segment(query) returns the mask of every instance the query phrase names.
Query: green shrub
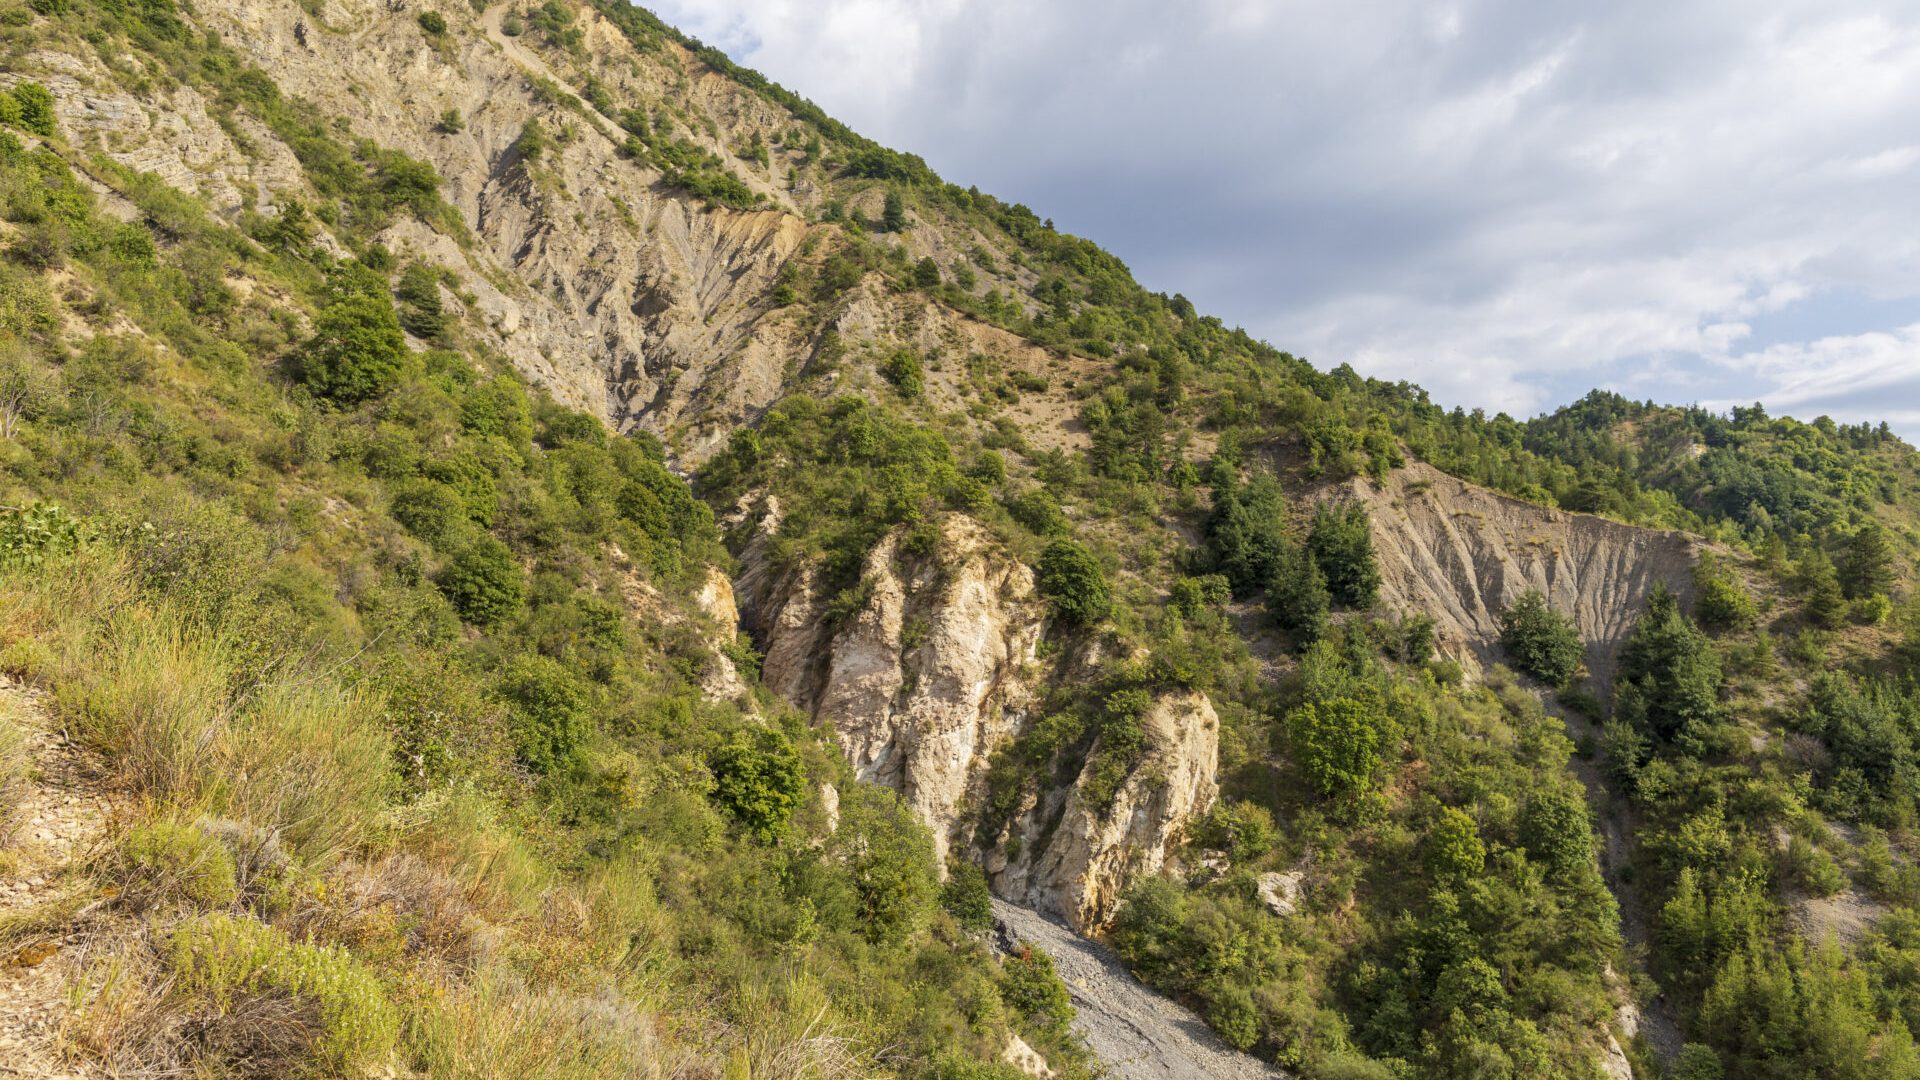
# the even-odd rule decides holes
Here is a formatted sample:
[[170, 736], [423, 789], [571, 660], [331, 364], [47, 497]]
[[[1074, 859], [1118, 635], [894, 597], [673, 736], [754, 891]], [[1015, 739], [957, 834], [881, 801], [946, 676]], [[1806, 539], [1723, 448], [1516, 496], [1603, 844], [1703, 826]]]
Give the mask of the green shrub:
[[1018, 522], [1036, 535], [1044, 537], [1061, 535], [1070, 531], [1071, 523], [1052, 494], [1043, 488], [1033, 488], [1008, 498], [1006, 506], [1011, 516]]
[[1694, 606], [1694, 616], [1704, 628], [1718, 632], [1743, 629], [1754, 624], [1758, 617], [1758, 608], [1752, 597], [1712, 553], [1702, 553], [1694, 571], [1697, 593]]
[[1378, 763], [1381, 718], [1377, 708], [1360, 700], [1344, 698], [1321, 702], [1308, 702], [1297, 709], [1287, 718], [1287, 730], [1294, 749], [1294, 757], [1302, 773], [1322, 796], [1350, 796], [1370, 788]]
[[1550, 608], [1538, 590], [1529, 589], [1500, 615], [1501, 644], [1516, 668], [1552, 686], [1559, 687], [1569, 683], [1577, 671], [1585, 652], [1572, 619]]
[[572, 769], [592, 731], [591, 702], [583, 685], [559, 663], [545, 656], [533, 655], [517, 658], [496, 687], [496, 694], [508, 704], [512, 734], [518, 758], [529, 768], [542, 774]]
[[840, 824], [827, 843], [828, 856], [847, 872], [855, 897], [859, 929], [871, 942], [901, 942], [923, 926], [938, 890], [932, 838], [925, 827], [893, 791], [860, 782], [842, 792]]
[[974, 933], [984, 933], [992, 928], [993, 918], [991, 902], [992, 896], [985, 873], [981, 867], [971, 862], [950, 863], [948, 879], [941, 891], [940, 904], [964, 929]]
[[466, 621], [483, 628], [497, 627], [520, 611], [525, 591], [524, 573], [520, 564], [509, 549], [494, 537], [483, 535], [459, 552], [440, 573], [437, 584]]
[[1232, 598], [1231, 586], [1224, 575], [1210, 574], [1199, 577], [1181, 577], [1174, 582], [1170, 589], [1169, 606], [1188, 619], [1198, 618], [1205, 611], [1221, 607]]
[[48, 559], [70, 554], [78, 549], [89, 532], [57, 504], [36, 502], [24, 507], [0, 507], [0, 570], [32, 569]]
[[313, 1020], [293, 1019], [288, 1024], [311, 1028], [298, 1032], [332, 1075], [354, 1073], [389, 1060], [399, 1037], [400, 1016], [378, 978], [340, 948], [291, 942], [281, 931], [248, 918], [211, 912], [176, 927], [166, 941], [166, 953], [175, 981], [169, 992], [220, 1017], [235, 1016], [248, 1001], [281, 994], [313, 1008]]
[[1530, 858], [1544, 865], [1552, 876], [1563, 881], [1573, 880], [1577, 873], [1592, 863], [1593, 855], [1592, 835], [1587, 806], [1580, 797], [1561, 788], [1534, 793], [1526, 802], [1520, 820], [1520, 839]]
[[161, 819], [132, 827], [120, 843], [114, 868], [126, 901], [144, 906], [177, 898], [202, 906], [216, 908], [231, 905], [238, 897], [236, 866], [231, 851], [217, 838], [196, 827], [171, 819]]
[[762, 841], [772, 841], [783, 835], [806, 793], [806, 778], [799, 754], [784, 734], [772, 728], [758, 728], [737, 733], [711, 755], [708, 763], [715, 779], [714, 799], [750, 833]]
[[1030, 1029], [1049, 1037], [1060, 1037], [1067, 1031], [1075, 1012], [1067, 989], [1057, 974], [1051, 957], [1038, 947], [1022, 942], [1018, 950], [1005, 958], [1002, 963], [1001, 994], [1005, 1003], [1030, 1025]]
[[911, 350], [899, 349], [890, 354], [882, 367], [882, 372], [904, 398], [913, 399], [920, 397], [924, 390], [924, 372], [920, 359]]
[[1442, 810], [1429, 830], [1425, 843], [1425, 861], [1428, 872], [1436, 882], [1457, 890], [1479, 877], [1485, 866], [1486, 850], [1473, 817], [1458, 808], [1448, 807]]
[[49, 138], [55, 137], [56, 131], [53, 96], [46, 88], [37, 82], [23, 81], [14, 85], [9, 93], [17, 108], [17, 126], [30, 133]]
[[1319, 565], [1302, 546], [1286, 542], [1280, 549], [1278, 559], [1266, 588], [1267, 609], [1274, 622], [1287, 632], [1297, 647], [1304, 648], [1321, 639], [1327, 631], [1332, 603], [1331, 593]]
[[355, 404], [383, 394], [398, 383], [406, 353], [404, 339], [393, 305], [385, 296], [350, 290], [327, 303], [316, 317], [313, 335], [307, 343], [301, 367], [302, 380], [315, 394], [341, 404]]
[[444, 16], [432, 11], [423, 11], [418, 17], [418, 22], [423, 31], [429, 35], [436, 36], [444, 34], [448, 28]]
[[1107, 615], [1111, 607], [1110, 589], [1100, 563], [1088, 549], [1073, 540], [1060, 538], [1049, 543], [1042, 554], [1037, 575], [1039, 592], [1050, 600], [1057, 615], [1071, 625], [1085, 626], [1098, 622]]
[[390, 515], [411, 533], [432, 545], [441, 546], [463, 534], [469, 523], [468, 507], [459, 494], [446, 484], [426, 479], [414, 479], [397, 485], [390, 499], [389, 510]]

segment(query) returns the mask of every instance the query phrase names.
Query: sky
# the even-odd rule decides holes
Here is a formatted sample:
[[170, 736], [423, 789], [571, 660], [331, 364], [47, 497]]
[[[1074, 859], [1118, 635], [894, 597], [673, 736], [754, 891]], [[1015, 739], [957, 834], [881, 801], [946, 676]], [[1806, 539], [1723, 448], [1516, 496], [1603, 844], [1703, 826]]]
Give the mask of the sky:
[[1347, 362], [1366, 375], [1422, 383], [1439, 403], [1535, 415], [1602, 386], [1635, 397], [1721, 408], [1758, 401], [1776, 413], [1889, 423], [1910, 440], [1920, 439], [1920, 1], [1638, 0], [1575, 4], [1551, 0], [723, 0], [655, 0], [660, 16], [802, 94], [877, 142], [922, 155], [946, 180], [1020, 202], [1120, 256], [1149, 290], [1184, 293], [1201, 309], [1326, 368]]

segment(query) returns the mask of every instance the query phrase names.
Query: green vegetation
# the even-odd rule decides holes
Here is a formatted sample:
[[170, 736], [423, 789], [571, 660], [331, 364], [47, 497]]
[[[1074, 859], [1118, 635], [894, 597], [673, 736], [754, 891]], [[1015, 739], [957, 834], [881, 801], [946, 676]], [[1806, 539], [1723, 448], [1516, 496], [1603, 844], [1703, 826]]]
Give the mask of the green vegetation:
[[[704, 639], [694, 591], [734, 557], [804, 574], [832, 621], [864, 609], [882, 551], [906, 581], [938, 581], [949, 540], [977, 526], [1006, 558], [1027, 564], [1056, 619], [1029, 662], [1035, 706], [994, 756], [976, 823], [984, 837], [1069, 786], [1094, 808], [1157, 787], [1153, 713], [1202, 692], [1217, 711], [1221, 800], [1189, 830], [1188, 877], [1144, 877], [1129, 888], [1111, 937], [1140, 977], [1195, 1006], [1232, 1045], [1314, 1077], [1590, 1076], [1619, 994], [1671, 1006], [1688, 1042], [1667, 1076], [1913, 1076], [1920, 958], [1920, 611], [1911, 596], [1920, 482], [1914, 452], [1881, 427], [1652, 406], [1602, 392], [1531, 422], [1441, 407], [1417, 387], [1317, 368], [1136, 283], [1120, 260], [1024, 207], [942, 181], [920, 159], [867, 142], [804, 100], [625, 4], [595, 3], [639, 51], [593, 58], [574, 6], [550, 0], [502, 20], [553, 69], [510, 159], [548, 200], [599, 129], [675, 193], [732, 210], [792, 204], [813, 220], [764, 295], [807, 346], [775, 404], [702, 461], [710, 426], [619, 436], [520, 380], [452, 271], [373, 241], [404, 215], [458, 244], [467, 234], [431, 168], [288, 96], [174, 3], [37, 2], [0, 27], [13, 56], [74, 49], [142, 99], [191, 87], [239, 147], [260, 124], [294, 152], [304, 193], [220, 218], [166, 184], [63, 141], [46, 88], [20, 80], [0, 105], [0, 667], [33, 684], [139, 812], [77, 888], [117, 891], [98, 917], [140, 919], [74, 1010], [73, 1044], [107, 1071], [140, 1072], [153, 1049], [127, 1015], [206, 1033], [177, 1064], [197, 1074], [639, 1075], [670, 1060], [697, 1074], [1005, 1076], [998, 1054], [1016, 1030], [1066, 1076], [1088, 1075], [1063, 988], [1044, 953], [991, 956], [986, 878], [960, 851], [941, 886], [931, 837], [895, 795], [855, 781], [829, 733], [753, 686], [736, 702], [703, 691], [723, 662], [754, 682], [753, 646]], [[1618, 657], [1613, 686], [1575, 686], [1585, 646], [1539, 594], [1522, 595], [1500, 620], [1507, 659], [1603, 726], [1579, 750], [1609, 792], [1581, 789], [1565, 724], [1499, 667], [1481, 681], [1437, 660], [1431, 613], [1379, 611], [1381, 573], [1356, 488], [1437, 499], [1410, 459], [1539, 504], [1702, 535], [1692, 608], [1656, 592]], [[839, 303], [869, 279], [1008, 331], [1035, 347], [1008, 357], [927, 324], [897, 338], [842, 339]], [[1620, 878], [1653, 937], [1630, 951], [1595, 861], [1589, 797], [1631, 833]], [[0, 840], [24, 784], [19, 727], [0, 715]], [[1276, 916], [1259, 897], [1264, 874], [1293, 871], [1304, 884], [1295, 912]], [[445, 57], [472, 21], [416, 15]], [[468, 125], [451, 109], [411, 119], [451, 137]], [[1831, 936], [1815, 899], [1862, 914]], [[1020, 417], [1074, 416], [1061, 440]]]
[[1502, 647], [1516, 668], [1552, 686], [1563, 687], [1571, 682], [1582, 661], [1584, 649], [1572, 620], [1551, 608], [1542, 594], [1530, 588], [1500, 615]]

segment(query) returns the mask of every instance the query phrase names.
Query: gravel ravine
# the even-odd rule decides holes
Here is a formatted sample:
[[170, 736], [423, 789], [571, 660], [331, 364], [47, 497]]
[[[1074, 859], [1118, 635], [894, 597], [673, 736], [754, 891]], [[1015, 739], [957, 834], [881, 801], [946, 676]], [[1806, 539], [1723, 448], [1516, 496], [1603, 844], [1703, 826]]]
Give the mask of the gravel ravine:
[[1258, 1080], [1285, 1077], [1285, 1073], [1226, 1046], [1196, 1014], [1149, 989], [1131, 975], [1111, 949], [1083, 938], [1039, 913], [994, 899], [995, 947], [1007, 952], [1022, 940], [1049, 953], [1078, 1013], [1073, 1025], [1118, 1080], [1155, 1080], [1207, 1078]]

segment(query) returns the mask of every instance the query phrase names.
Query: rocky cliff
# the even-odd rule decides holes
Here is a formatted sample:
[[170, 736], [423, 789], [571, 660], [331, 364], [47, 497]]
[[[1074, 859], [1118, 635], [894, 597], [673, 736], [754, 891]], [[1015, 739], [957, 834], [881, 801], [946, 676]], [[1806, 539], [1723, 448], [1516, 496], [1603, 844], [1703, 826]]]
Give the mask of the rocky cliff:
[[983, 799], [993, 753], [1025, 730], [1048, 673], [1037, 649], [1048, 622], [1029, 567], [1009, 556], [985, 528], [962, 514], [945, 517], [932, 550], [905, 551], [904, 533], [889, 534], [866, 557], [854, 607], [830, 619], [814, 567], [776, 565], [770, 550], [780, 522], [777, 504], [767, 509], [745, 553], [738, 588], [744, 623], [764, 648], [763, 676], [769, 687], [831, 725], [860, 778], [894, 787], [933, 830], [941, 856], [962, 847], [986, 865], [997, 893], [1065, 917], [1078, 929], [1097, 929], [1110, 917], [1122, 891], [1137, 875], [1157, 873], [1189, 821], [1208, 807], [1216, 795], [1218, 719], [1203, 693], [1172, 694], [1157, 699], [1143, 721], [1150, 750], [1105, 807], [1090, 804], [1084, 782], [1030, 795], [1004, 835], [974, 837], [971, 809]]

